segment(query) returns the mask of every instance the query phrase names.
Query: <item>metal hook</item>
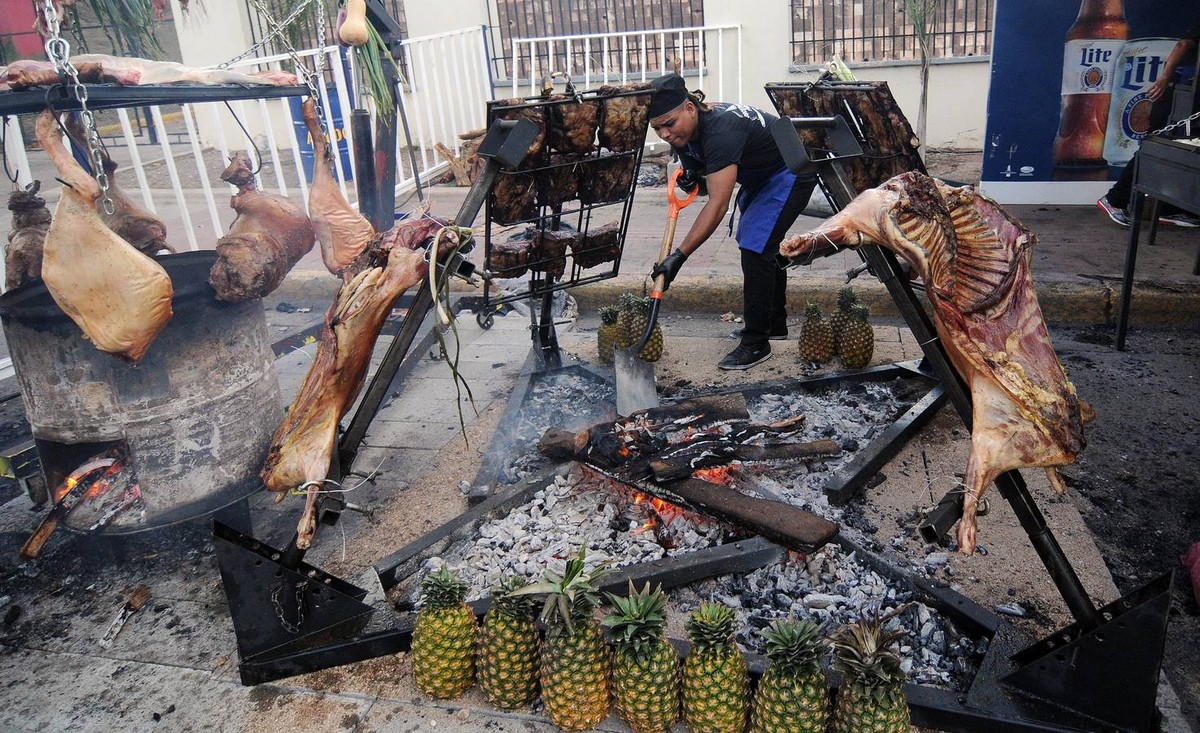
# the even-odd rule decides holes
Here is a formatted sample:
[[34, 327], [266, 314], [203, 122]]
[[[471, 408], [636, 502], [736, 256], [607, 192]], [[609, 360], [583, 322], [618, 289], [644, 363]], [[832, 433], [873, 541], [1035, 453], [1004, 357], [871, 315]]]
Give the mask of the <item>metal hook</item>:
[[9, 164], [7, 146], [7, 125], [10, 117], [6, 115], [0, 118], [0, 157], [2, 157], [4, 171], [14, 185], [19, 183], [19, 168], [14, 172], [9, 172]]
[[240, 119], [226, 100], [224, 104], [230, 113], [248, 141], [255, 151], [257, 162], [257, 167], [251, 172], [256, 178], [263, 167], [263, 158], [260, 150], [253, 138], [245, 127]]

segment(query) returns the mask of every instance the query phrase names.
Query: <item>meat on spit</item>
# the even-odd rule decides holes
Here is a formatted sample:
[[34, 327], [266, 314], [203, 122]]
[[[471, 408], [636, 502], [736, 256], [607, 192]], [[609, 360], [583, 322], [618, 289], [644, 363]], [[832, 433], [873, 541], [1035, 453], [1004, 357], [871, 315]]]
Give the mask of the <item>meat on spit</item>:
[[[427, 216], [406, 219], [373, 243], [365, 254], [365, 267], [343, 284], [325, 316], [323, 332], [315, 358], [284, 421], [274, 435], [262, 475], [267, 490], [281, 492], [300, 487], [307, 487], [307, 499], [297, 532], [297, 547], [308, 548], [316, 531], [317, 502], [323, 481], [328, 474], [335, 446], [338, 422], [353, 404], [366, 375], [375, 341], [396, 299], [428, 274], [428, 264], [418, 247], [443, 228], [444, 223]], [[447, 249], [456, 244], [456, 230], [448, 229], [441, 240]]]
[[141, 359], [172, 314], [172, 284], [165, 270], [155, 261], [137, 250], [112, 231], [98, 215], [96, 205], [101, 193], [98, 183], [77, 163], [63, 144], [58, 124], [48, 109], [37, 119], [36, 127], [37, 139], [57, 169], [64, 187], [44, 243], [42, 278], [53, 298], [97, 348], [135, 363]]
[[[209, 85], [285, 86], [297, 84], [295, 74], [274, 70], [246, 73], [224, 69], [199, 69], [174, 62], [158, 61], [133, 57], [120, 57], [98, 54], [80, 54], [71, 56], [71, 63], [76, 67], [81, 83], [110, 83], [126, 86], [178, 84]], [[8, 65], [3, 79], [14, 91], [36, 86], [50, 86], [63, 81], [51, 61], [17, 60]]]
[[[108, 178], [109, 186], [108, 195], [114, 207], [111, 214], [102, 208], [97, 211], [103, 222], [119, 236], [140, 251], [148, 255], [154, 255], [164, 250], [175, 254], [175, 249], [166, 244], [166, 227], [163, 221], [134, 202], [126, 192], [120, 188], [116, 175], [117, 165], [102, 148], [100, 153], [102, 167]], [[70, 114], [65, 119], [64, 126], [72, 140], [84, 151], [89, 150], [86, 131], [81, 116]]]
[[218, 299], [233, 302], [261, 298], [274, 291], [294, 265], [311, 250], [315, 240], [312, 222], [297, 203], [283, 196], [262, 191], [257, 188], [249, 156], [245, 151], [237, 151], [220, 178], [238, 187], [238, 193], [229, 201], [237, 215], [229, 230], [216, 244], [218, 259], [211, 269], [209, 281], [216, 291]]
[[309, 190], [308, 207], [317, 240], [320, 244], [323, 260], [329, 272], [341, 276], [354, 276], [347, 270], [377, 235], [371, 223], [351, 206], [342, 195], [332, 172], [329, 145], [321, 129], [314, 100], [306, 99], [301, 109], [314, 148], [314, 160], [312, 182]]
[[1071, 464], [1086, 444], [1082, 426], [1093, 414], [1089, 404], [1079, 399], [1052, 346], [1030, 275], [1031, 248], [1036, 239], [1032, 232], [993, 201], [968, 186], [953, 187], [923, 174], [909, 171], [863, 193], [816, 230], [783, 241], [779, 253], [794, 260], [831, 243], [852, 247], [873, 241], [908, 261], [926, 284], [938, 334], [953, 366], [968, 386], [973, 401], [971, 449], [965, 476], [964, 512], [956, 533], [960, 553], [971, 554], [975, 549], [977, 503], [988, 486], [1004, 471], [1024, 467], [1044, 467], [1057, 491], [1064, 490], [1054, 467]]
[[14, 190], [10, 195], [8, 207], [12, 214], [12, 223], [5, 254], [5, 289], [10, 290], [32, 281], [40, 279], [43, 257], [43, 246], [51, 221], [51, 216], [44, 199], [38, 195], [41, 181], [34, 181], [22, 190]]

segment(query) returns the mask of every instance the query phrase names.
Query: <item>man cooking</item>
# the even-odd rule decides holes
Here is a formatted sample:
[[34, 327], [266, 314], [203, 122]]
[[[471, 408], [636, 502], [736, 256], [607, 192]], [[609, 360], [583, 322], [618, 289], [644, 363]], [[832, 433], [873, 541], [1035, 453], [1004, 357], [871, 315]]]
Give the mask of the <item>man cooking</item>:
[[723, 370], [744, 370], [760, 364], [772, 355], [770, 340], [785, 340], [788, 333], [785, 302], [786, 272], [774, 262], [780, 242], [806, 205], [817, 180], [812, 176], [797, 176], [787, 169], [768, 127], [777, 117], [752, 107], [722, 103], [704, 104], [702, 92], [688, 92], [682, 76], [670, 73], [653, 81], [649, 123], [659, 137], [674, 148], [684, 170], [678, 184], [688, 192], [698, 185], [709, 198], [679, 246], [653, 269], [652, 276], [664, 275], [668, 287], [690, 255], [710, 238], [728, 211], [736, 183], [740, 185], [736, 203], [741, 215], [736, 227], [743, 277], [743, 302], [744, 328], [734, 334], [741, 343], [717, 364]]

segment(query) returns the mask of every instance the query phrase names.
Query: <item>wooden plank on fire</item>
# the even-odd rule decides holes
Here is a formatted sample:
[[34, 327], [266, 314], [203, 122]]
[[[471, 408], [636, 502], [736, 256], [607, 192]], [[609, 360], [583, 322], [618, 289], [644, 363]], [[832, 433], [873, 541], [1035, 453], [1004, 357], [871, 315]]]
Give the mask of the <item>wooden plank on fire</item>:
[[661, 485], [646, 480], [631, 484], [635, 489], [692, 511], [731, 523], [793, 550], [810, 553], [820, 548], [836, 537], [839, 531], [838, 525], [815, 514], [783, 502], [747, 496], [727, 487], [698, 479], [690, 478]]
[[745, 397], [741, 392], [727, 394], [709, 395], [686, 399], [635, 413], [637, 415], [645, 415], [650, 422], [666, 422], [693, 415], [702, 415], [702, 423], [749, 419], [749, 413]]
[[[834, 441], [826, 439], [796, 443], [774, 443], [765, 445], [739, 444], [732, 446], [732, 454], [724, 463], [730, 460], [751, 461], [786, 460], [838, 455], [842, 448]], [[688, 462], [669, 459], [651, 459], [648, 464], [657, 482], [673, 481], [691, 476], [697, 467]]]

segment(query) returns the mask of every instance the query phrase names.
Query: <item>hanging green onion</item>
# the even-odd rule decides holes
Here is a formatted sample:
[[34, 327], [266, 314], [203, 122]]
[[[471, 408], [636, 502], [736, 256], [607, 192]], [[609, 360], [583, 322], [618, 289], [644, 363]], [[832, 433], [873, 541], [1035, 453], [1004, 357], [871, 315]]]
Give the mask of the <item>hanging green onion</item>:
[[370, 94], [375, 100], [378, 109], [383, 110], [390, 108], [394, 105], [391, 87], [384, 69], [385, 60], [393, 66], [397, 78], [401, 77], [400, 70], [374, 26], [368, 23], [368, 40], [364, 45], [353, 47], [356, 60], [366, 78]]

